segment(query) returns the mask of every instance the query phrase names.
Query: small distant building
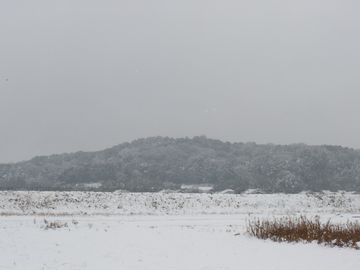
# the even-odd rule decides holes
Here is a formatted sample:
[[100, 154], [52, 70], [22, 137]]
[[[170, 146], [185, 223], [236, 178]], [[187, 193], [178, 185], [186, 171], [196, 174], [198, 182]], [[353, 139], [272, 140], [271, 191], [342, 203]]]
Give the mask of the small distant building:
[[225, 190], [218, 192], [221, 194], [233, 194], [236, 192], [232, 189], [225, 189]]
[[244, 194], [262, 194], [266, 193], [262, 190], [257, 188], [255, 189], [247, 189], [247, 190], [242, 193]]
[[213, 191], [214, 187], [213, 185], [209, 184], [182, 184], [181, 186], [181, 190], [182, 192], [195, 193], [210, 193]]
[[76, 187], [79, 187], [89, 189], [98, 189], [102, 187], [102, 183], [98, 182], [94, 182], [96, 183], [82, 183], [76, 184]]

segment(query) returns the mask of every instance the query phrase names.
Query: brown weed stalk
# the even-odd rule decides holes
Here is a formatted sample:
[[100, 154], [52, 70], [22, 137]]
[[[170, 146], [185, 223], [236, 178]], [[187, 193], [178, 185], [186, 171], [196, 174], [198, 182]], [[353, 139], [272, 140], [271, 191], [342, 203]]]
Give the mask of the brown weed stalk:
[[304, 216], [299, 217], [287, 217], [270, 220], [263, 220], [257, 219], [249, 222], [247, 228], [247, 232], [252, 236], [262, 239], [270, 239], [277, 242], [314, 242], [331, 246], [359, 248], [360, 242], [360, 223], [356, 222], [348, 222], [344, 224], [334, 224], [329, 221], [322, 223], [318, 217], [314, 218], [308, 218]]

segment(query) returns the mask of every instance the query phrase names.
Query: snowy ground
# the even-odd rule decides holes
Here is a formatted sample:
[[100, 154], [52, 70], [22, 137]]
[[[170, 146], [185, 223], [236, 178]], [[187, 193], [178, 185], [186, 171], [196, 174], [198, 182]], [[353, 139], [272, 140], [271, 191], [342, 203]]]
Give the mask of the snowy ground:
[[[292, 210], [294, 214], [321, 215], [323, 219], [331, 218], [336, 221], [360, 220], [360, 195], [346, 193], [305, 195], [221, 195], [179, 194], [57, 193], [0, 192], [0, 269], [43, 270], [62, 269], [66, 270], [89, 269], [151, 269], [161, 270], [180, 269], [228, 270], [237, 269], [308, 269], [360, 269], [360, 254], [358, 250], [323, 247], [316, 244], [282, 244], [250, 238], [244, 233], [247, 220], [257, 216], [288, 215]], [[68, 226], [58, 229], [46, 229], [46, 224], [52, 221]], [[118, 208], [120, 201], [122, 207]]]

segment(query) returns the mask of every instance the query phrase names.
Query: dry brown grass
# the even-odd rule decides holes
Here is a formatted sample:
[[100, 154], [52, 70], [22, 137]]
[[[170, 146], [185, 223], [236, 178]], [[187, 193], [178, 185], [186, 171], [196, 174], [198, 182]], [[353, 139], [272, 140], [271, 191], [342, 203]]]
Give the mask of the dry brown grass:
[[304, 216], [298, 217], [287, 217], [269, 220], [262, 220], [258, 219], [249, 222], [247, 228], [247, 232], [252, 236], [262, 239], [270, 239], [279, 242], [314, 242], [331, 246], [346, 247], [351, 247], [356, 249], [360, 249], [360, 223], [356, 222], [348, 222], [344, 224], [334, 224], [329, 221], [322, 223], [318, 217], [314, 218], [308, 218]]

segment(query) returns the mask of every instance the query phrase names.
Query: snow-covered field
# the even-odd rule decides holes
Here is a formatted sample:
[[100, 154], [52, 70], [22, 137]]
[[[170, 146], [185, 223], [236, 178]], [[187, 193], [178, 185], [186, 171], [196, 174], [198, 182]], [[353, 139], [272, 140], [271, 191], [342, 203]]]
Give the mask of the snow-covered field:
[[[360, 251], [356, 250], [324, 247], [316, 244], [289, 244], [258, 240], [248, 237], [245, 233], [246, 222], [255, 217], [303, 214], [310, 216], [319, 215], [324, 219], [331, 218], [335, 221], [360, 220], [360, 195], [349, 193], [327, 193], [287, 195], [283, 194], [261, 195], [191, 194], [133, 193], [49, 192], [0, 192], [0, 269], [19, 269], [23, 270], [52, 269], [105, 269], [109, 270], [116, 269], [204, 269], [208, 270], [257, 269], [360, 269]], [[64, 227], [51, 230], [51, 222], [55, 222]]]
[[251, 214], [286, 215], [299, 213], [334, 214], [354, 213], [358, 214], [360, 210], [360, 194], [340, 192], [336, 193], [327, 192], [317, 193], [283, 194], [242, 194], [238, 195], [226, 194], [147, 193], [101, 192], [24, 192], [0, 191], [0, 215], [187, 215], [210, 214]]

